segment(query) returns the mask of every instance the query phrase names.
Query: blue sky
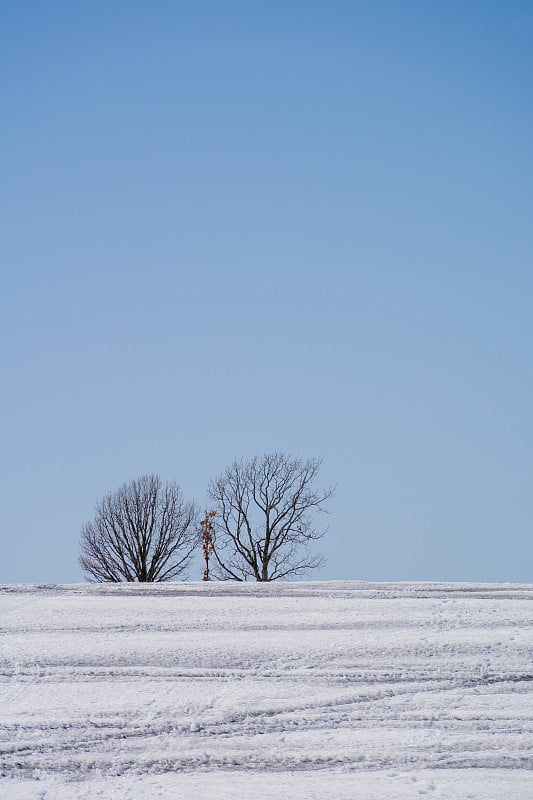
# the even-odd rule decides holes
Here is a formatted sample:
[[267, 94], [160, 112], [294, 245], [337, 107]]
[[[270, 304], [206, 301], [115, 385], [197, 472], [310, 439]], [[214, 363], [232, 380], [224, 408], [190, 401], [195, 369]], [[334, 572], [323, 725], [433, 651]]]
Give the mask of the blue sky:
[[533, 10], [530, 2], [157, 2], [20, 2], [0, 8], [0, 80], [3, 111], [0, 213], [2, 383], [0, 423], [3, 552], [0, 581], [73, 582], [82, 578], [77, 562], [80, 530], [100, 495], [148, 471], [176, 480], [203, 508], [207, 481], [234, 460], [275, 450], [323, 458], [323, 484], [338, 484], [323, 548], [329, 561], [316, 578], [532, 581], [533, 323]]

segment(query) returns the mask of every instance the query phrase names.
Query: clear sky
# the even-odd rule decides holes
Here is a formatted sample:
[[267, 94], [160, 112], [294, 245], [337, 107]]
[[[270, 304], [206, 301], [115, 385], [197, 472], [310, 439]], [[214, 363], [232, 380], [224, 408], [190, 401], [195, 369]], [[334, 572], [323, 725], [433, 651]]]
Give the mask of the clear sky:
[[80, 530], [101, 495], [148, 471], [176, 481], [204, 508], [206, 482], [234, 460], [275, 450], [323, 458], [323, 484], [337, 483], [324, 549], [329, 561], [317, 578], [533, 581], [533, 7], [530, 1], [250, 2], [147, 2], [19, 2], [0, 6], [1, 151], [0, 212], [2, 387], [0, 403], [1, 582], [71, 582], [83, 579], [77, 562]]

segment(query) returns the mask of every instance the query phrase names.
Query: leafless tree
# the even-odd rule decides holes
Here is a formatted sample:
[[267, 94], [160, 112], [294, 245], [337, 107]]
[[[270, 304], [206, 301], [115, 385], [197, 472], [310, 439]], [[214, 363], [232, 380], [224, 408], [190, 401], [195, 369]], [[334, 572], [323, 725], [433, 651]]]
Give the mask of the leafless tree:
[[217, 577], [225, 579], [268, 581], [301, 575], [324, 564], [323, 556], [311, 553], [310, 544], [324, 535], [325, 531], [317, 531], [312, 523], [316, 512], [324, 511], [323, 505], [333, 494], [333, 487], [319, 492], [313, 486], [321, 464], [319, 459], [301, 460], [280, 452], [233, 464], [217, 479], [210, 482], [208, 493], [216, 513], [213, 518], [214, 530], [214, 554]]
[[194, 549], [198, 543], [197, 512], [193, 503], [184, 501], [179, 487], [175, 482], [163, 483], [158, 475], [146, 475], [125, 484], [116, 491], [107, 495], [96, 504], [94, 520], [82, 526], [80, 564], [91, 580], [98, 582], [108, 581], [115, 582], [157, 582], [168, 581], [184, 573]]

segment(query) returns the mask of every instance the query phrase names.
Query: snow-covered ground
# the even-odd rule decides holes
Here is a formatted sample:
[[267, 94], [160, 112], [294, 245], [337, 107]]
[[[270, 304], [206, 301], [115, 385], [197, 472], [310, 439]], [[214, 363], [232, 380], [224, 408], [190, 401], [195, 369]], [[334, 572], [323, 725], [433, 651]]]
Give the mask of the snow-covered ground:
[[407, 800], [424, 796], [438, 800], [533, 800], [533, 586], [483, 584], [301, 582], [281, 584], [192, 583], [153, 585], [0, 586], [0, 799], [5, 800], [152, 800], [205, 800], [214, 798], [302, 800]]

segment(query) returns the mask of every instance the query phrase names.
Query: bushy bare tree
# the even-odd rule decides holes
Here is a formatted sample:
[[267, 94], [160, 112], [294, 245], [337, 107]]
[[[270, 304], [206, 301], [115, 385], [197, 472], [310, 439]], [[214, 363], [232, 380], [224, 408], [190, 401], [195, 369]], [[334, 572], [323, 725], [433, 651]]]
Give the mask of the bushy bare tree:
[[192, 553], [198, 542], [197, 512], [193, 503], [184, 501], [179, 486], [173, 482], [163, 483], [158, 475], [146, 475], [125, 484], [115, 492], [107, 495], [96, 504], [94, 520], [82, 526], [80, 564], [91, 580], [99, 582], [107, 581], [116, 582], [163, 582], [182, 575], [187, 568]]
[[213, 546], [217, 577], [224, 579], [267, 581], [302, 575], [323, 564], [323, 557], [310, 552], [310, 543], [322, 537], [325, 531], [317, 531], [313, 524], [314, 512], [322, 511], [324, 502], [333, 495], [333, 487], [319, 492], [313, 486], [322, 461], [318, 459], [301, 460], [280, 452], [233, 464], [217, 479], [210, 482], [208, 493], [216, 514], [213, 518], [214, 532]]

